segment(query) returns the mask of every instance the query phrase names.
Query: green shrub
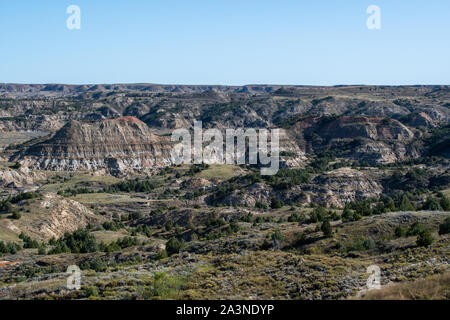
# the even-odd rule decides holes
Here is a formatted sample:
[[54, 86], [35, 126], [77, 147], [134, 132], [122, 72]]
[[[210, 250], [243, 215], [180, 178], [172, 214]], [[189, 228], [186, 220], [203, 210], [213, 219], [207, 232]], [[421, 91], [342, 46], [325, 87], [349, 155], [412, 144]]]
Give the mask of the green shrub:
[[149, 299], [156, 297], [159, 299], [175, 299], [179, 298], [180, 292], [185, 281], [183, 278], [171, 276], [163, 272], [156, 272], [153, 277], [151, 285], [144, 290], [144, 298]]
[[450, 233], [450, 217], [447, 217], [442, 224], [439, 225], [439, 235], [446, 234]]
[[0, 240], [0, 254], [4, 254], [9, 253], [8, 247], [7, 246], [4, 242]]
[[362, 245], [365, 250], [369, 250], [375, 248], [376, 246], [376, 245], [373, 239], [369, 238], [368, 238], [363, 241]]
[[165, 230], [167, 231], [171, 231], [173, 227], [173, 222], [169, 220], [169, 221], [166, 222], [164, 228], [165, 226]]
[[271, 201], [271, 208], [273, 209], [277, 209], [282, 208], [284, 204], [280, 199], [274, 198]]
[[393, 212], [397, 211], [396, 204], [395, 206], [395, 201], [390, 197], [383, 197], [383, 196], [381, 197], [384, 204], [384, 208], [385, 212]]
[[279, 229], [276, 229], [273, 233], [271, 237], [271, 239], [275, 241], [280, 241], [281, 243], [284, 239], [284, 236], [283, 235]]
[[408, 231], [404, 228], [400, 226], [397, 226], [394, 232], [396, 237], [398, 238], [406, 236], [407, 232]]
[[291, 214], [288, 218], [288, 222], [300, 222], [298, 223], [304, 222], [306, 218], [305, 217], [303, 214], [300, 214], [300, 215], [296, 213]]
[[311, 212], [309, 221], [312, 223], [325, 221], [327, 219], [327, 215], [328, 215], [327, 211], [324, 207], [320, 206], [316, 208]]
[[161, 250], [163, 251], [158, 252], [155, 258], [157, 260], [159, 260], [164, 259], [168, 257], [168, 254], [166, 250]]
[[263, 176], [262, 178], [267, 184], [271, 186], [275, 189], [285, 190], [290, 189], [295, 186], [309, 182], [311, 178], [309, 173], [302, 169], [293, 169], [281, 168], [276, 175], [268, 176]]
[[424, 211], [425, 210], [436, 211], [442, 211], [442, 208], [439, 202], [435, 197], [431, 196], [432, 197], [429, 197], [423, 206]]
[[99, 246], [99, 250], [104, 252], [111, 253], [109, 252], [119, 251], [126, 248], [134, 246], [139, 245], [139, 242], [137, 238], [133, 237], [123, 237], [125, 238], [118, 239], [108, 244], [106, 244], [102, 242]]
[[56, 240], [54, 247], [48, 254], [71, 253], [83, 253], [96, 252], [99, 248], [97, 244], [94, 236], [90, 234], [88, 230], [80, 229], [72, 233], [66, 233], [63, 238]]
[[83, 270], [93, 270], [97, 272], [103, 272], [107, 270], [107, 264], [104, 262], [99, 258], [96, 258], [90, 261], [86, 261], [80, 264], [80, 268]]
[[39, 244], [36, 240], [30, 239], [32, 238], [28, 236], [22, 232], [19, 236], [19, 238], [23, 240], [23, 248], [39, 248]]
[[40, 247], [39, 245], [38, 251], [38, 255], [46, 255], [46, 250], [45, 246], [41, 245]]
[[108, 193], [127, 192], [127, 193], [132, 192], [150, 192], [162, 185], [160, 182], [152, 180], [147, 179], [142, 181], [136, 178], [135, 180], [122, 181], [118, 183], [109, 186], [103, 190]]
[[418, 235], [425, 230], [425, 227], [418, 222], [414, 222], [408, 229], [407, 232], [407, 236], [414, 236]]
[[0, 200], [0, 212], [11, 212], [13, 209], [13, 207], [10, 201], [11, 200], [9, 197], [8, 199]]
[[118, 224], [115, 222], [114, 222], [107, 221], [103, 223], [102, 226], [105, 230], [112, 231], [117, 231], [118, 229]]
[[255, 207], [261, 209], [267, 209], [267, 205], [264, 203], [260, 201], [256, 201], [255, 203]]
[[321, 230], [324, 234], [324, 236], [328, 238], [332, 236], [332, 230], [330, 222], [327, 220], [323, 222], [321, 226]]
[[0, 254], [16, 254], [19, 250], [20, 252], [21, 248], [18, 244], [11, 242], [6, 243], [6, 244], [2, 241], [0, 241]]
[[182, 248], [182, 243], [177, 239], [173, 237], [169, 239], [166, 244], [166, 249], [168, 256], [179, 253]]
[[143, 215], [141, 214], [143, 213], [137, 212], [133, 212], [131, 213], [130, 213], [128, 218], [130, 219], [128, 220], [137, 220], [141, 219]]
[[89, 286], [86, 290], [86, 296], [87, 298], [92, 297], [97, 297], [99, 296], [98, 289], [94, 286]]
[[373, 214], [373, 210], [372, 210], [370, 201], [368, 200], [362, 200], [360, 201], [352, 202], [348, 204], [349, 209], [351, 209], [355, 211], [357, 215], [362, 216], [369, 216]]
[[229, 228], [230, 228], [232, 233], [235, 233], [239, 231], [240, 229], [240, 227], [237, 221], [233, 219], [230, 223]]
[[122, 249], [124, 249], [130, 247], [139, 245], [139, 242], [137, 238], [133, 237], [124, 237], [124, 238], [116, 240], [117, 245]]
[[16, 210], [13, 210], [11, 217], [11, 219], [18, 220], [21, 218], [21, 214]]
[[370, 238], [360, 237], [358, 237], [349, 242], [346, 246], [346, 250], [349, 251], [364, 251], [372, 249], [376, 247], [376, 245], [374, 241]]
[[11, 198], [10, 201], [11, 203], [15, 204], [23, 200], [28, 200], [36, 198], [40, 195], [39, 194], [35, 192], [23, 192], [25, 193], [21, 193]]
[[361, 217], [359, 214], [352, 210], [347, 206], [346, 206], [343, 211], [341, 218], [343, 222], [349, 222], [356, 221], [361, 219]]
[[140, 233], [148, 237], [149, 239], [152, 235], [152, 229], [147, 225], [143, 225], [141, 224], [137, 226], [135, 230]]
[[423, 246], [423, 247], [431, 245], [434, 241], [434, 240], [433, 236], [429, 230], [422, 230], [418, 235], [418, 237], [416, 243], [419, 246]]
[[444, 211], [450, 211], [450, 199], [449, 199], [444, 195], [442, 193], [440, 201], [440, 205]]
[[399, 208], [402, 211], [415, 211], [416, 209], [412, 203], [411, 202], [409, 198], [406, 194], [403, 194]]

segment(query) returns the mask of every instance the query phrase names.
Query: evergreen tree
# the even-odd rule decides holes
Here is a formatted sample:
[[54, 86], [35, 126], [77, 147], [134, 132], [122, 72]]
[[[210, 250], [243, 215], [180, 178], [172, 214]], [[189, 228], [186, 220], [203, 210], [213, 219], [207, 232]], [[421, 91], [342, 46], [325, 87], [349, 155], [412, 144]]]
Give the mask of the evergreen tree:
[[388, 197], [386, 201], [386, 203], [385, 207], [387, 208], [388, 212], [392, 212], [397, 211], [397, 208], [396, 208], [394, 200], [390, 197]]
[[442, 195], [439, 204], [440, 202], [440, 205], [444, 211], [450, 211], [450, 199], [444, 195]]
[[442, 208], [439, 202], [435, 197], [432, 196], [428, 198], [423, 207], [423, 209], [433, 211], [442, 211]]
[[412, 203], [411, 202], [409, 198], [406, 194], [403, 194], [399, 208], [402, 211], [415, 211], [416, 209]]
[[418, 222], [414, 222], [409, 228], [407, 231], [407, 235], [410, 236], [414, 236], [418, 235], [422, 232], [425, 231], [425, 227]]
[[397, 226], [395, 230], [394, 233], [395, 231], [395, 236], [398, 238], [406, 236], [407, 231], [403, 227], [399, 226], [398, 227]]
[[416, 243], [418, 246], [422, 246], [425, 247], [431, 245], [434, 241], [434, 239], [430, 231], [428, 230], [424, 230], [419, 233]]
[[173, 237], [169, 239], [166, 244], [166, 250], [168, 255], [170, 256], [174, 254], [179, 253], [182, 247], [182, 243], [177, 239]]
[[271, 235], [272, 240], [277, 240], [281, 242], [284, 240], [284, 236], [283, 235], [279, 229], [276, 229], [272, 235], [272, 237]]
[[323, 222], [321, 226], [321, 230], [327, 238], [331, 237], [332, 235], [332, 229], [329, 221], [327, 220]]
[[273, 198], [271, 202], [271, 208], [273, 209], [277, 209], [282, 208], [284, 204], [283, 203], [282, 201], [276, 198]]

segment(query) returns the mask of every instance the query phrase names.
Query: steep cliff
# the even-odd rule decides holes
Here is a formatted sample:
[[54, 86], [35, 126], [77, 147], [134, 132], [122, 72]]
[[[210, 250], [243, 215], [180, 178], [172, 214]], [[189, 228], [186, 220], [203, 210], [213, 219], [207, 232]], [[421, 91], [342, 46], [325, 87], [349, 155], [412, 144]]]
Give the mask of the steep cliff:
[[27, 167], [34, 169], [61, 171], [105, 170], [114, 175], [119, 175], [135, 171], [147, 171], [170, 164], [170, 153], [169, 140], [151, 133], [149, 127], [135, 117], [123, 117], [116, 119], [111, 119], [94, 122], [71, 121], [62, 128], [49, 140], [34, 145], [12, 158], [18, 160]]

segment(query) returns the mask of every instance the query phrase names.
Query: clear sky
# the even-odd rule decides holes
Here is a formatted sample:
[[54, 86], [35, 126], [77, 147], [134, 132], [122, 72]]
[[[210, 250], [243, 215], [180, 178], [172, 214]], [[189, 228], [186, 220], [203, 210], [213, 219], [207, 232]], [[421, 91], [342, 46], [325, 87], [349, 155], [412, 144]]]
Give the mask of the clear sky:
[[[0, 82], [29, 83], [130, 83], [221, 84], [229, 85], [262, 84], [333, 85], [340, 84], [450, 84], [450, 1], [445, 0], [228, 0], [15, 0], [0, 0]], [[66, 28], [67, 7], [73, 4], [81, 8], [81, 30], [70, 30]], [[370, 30], [366, 27], [367, 7], [374, 4], [381, 8], [381, 30]]]

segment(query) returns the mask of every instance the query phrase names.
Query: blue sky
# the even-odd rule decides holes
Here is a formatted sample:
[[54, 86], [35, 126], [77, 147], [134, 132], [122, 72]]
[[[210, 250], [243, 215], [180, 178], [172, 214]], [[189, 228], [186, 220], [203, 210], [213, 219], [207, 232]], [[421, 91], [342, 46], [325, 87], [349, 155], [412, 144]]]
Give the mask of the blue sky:
[[[450, 84], [450, 0], [318, 0], [314, 1], [288, 0], [101, 0], [15, 0], [0, 2], [0, 82], [29, 83], [130, 83], [221, 84], [228, 85], [261, 84], [334, 85], [339, 84]], [[81, 30], [66, 29], [67, 7], [73, 4], [81, 7]], [[381, 8], [381, 30], [368, 30], [366, 8], [373, 3]]]

